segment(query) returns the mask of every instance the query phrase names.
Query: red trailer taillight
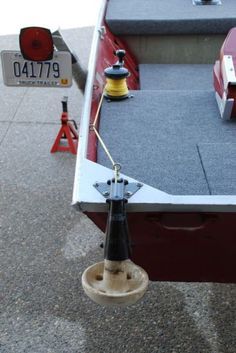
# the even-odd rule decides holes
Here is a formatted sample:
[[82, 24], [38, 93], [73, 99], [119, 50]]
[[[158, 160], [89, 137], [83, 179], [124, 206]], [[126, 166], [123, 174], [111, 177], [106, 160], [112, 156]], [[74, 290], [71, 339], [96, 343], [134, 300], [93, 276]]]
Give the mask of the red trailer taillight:
[[20, 42], [20, 49], [24, 59], [34, 61], [42, 61], [51, 60], [53, 56], [53, 42], [52, 35], [49, 29], [44, 28], [40, 27], [29, 27], [21, 29], [19, 38]]

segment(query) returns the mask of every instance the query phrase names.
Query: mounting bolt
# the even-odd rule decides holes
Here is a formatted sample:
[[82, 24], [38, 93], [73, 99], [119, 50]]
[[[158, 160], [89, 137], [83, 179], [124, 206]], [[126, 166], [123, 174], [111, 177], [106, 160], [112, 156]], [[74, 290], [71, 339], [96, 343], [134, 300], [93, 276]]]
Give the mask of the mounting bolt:
[[133, 193], [129, 191], [128, 191], [124, 194], [128, 197], [129, 197], [133, 195]]
[[103, 194], [103, 196], [109, 196], [109, 192], [108, 191], [104, 191]]

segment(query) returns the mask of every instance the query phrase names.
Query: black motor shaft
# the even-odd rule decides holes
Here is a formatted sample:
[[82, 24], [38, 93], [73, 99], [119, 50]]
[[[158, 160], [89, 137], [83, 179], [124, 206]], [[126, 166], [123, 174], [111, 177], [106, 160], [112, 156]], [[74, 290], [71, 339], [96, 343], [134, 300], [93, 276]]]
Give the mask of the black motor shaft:
[[130, 237], [129, 236], [128, 225], [126, 211], [126, 205], [127, 201], [124, 196], [124, 187], [127, 182], [122, 179], [115, 181], [114, 178], [111, 182], [111, 188], [110, 199], [106, 201], [109, 203], [109, 210], [107, 222], [106, 235], [105, 247], [104, 252], [104, 259], [112, 261], [123, 261], [129, 259], [131, 255]]

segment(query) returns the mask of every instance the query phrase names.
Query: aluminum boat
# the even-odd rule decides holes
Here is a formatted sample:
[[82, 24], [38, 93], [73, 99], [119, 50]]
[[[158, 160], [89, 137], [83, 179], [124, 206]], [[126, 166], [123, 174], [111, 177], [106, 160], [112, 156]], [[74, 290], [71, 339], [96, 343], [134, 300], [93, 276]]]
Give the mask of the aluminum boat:
[[[236, 282], [236, 116], [234, 109], [236, 42], [236, 4], [234, 0], [209, 1], [187, 0], [147, 0], [111, 0], [103, 2], [93, 39], [89, 64], [84, 107], [81, 122], [73, 197], [73, 204], [90, 218], [102, 231], [106, 231], [110, 192], [107, 182], [117, 176], [129, 182], [124, 191], [127, 200], [126, 211], [131, 240], [131, 260], [145, 270], [152, 281], [185, 281]], [[117, 63], [117, 50], [125, 50], [124, 67], [130, 72], [127, 78], [128, 98], [119, 100], [107, 99], [103, 93], [107, 78], [103, 71]]]

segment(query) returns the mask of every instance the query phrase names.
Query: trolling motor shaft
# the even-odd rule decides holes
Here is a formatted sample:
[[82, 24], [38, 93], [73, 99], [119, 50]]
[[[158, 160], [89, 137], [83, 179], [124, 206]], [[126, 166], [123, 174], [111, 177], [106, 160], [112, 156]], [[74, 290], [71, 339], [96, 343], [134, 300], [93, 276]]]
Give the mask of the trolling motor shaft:
[[113, 179], [109, 182], [111, 188], [110, 197], [107, 201], [109, 204], [109, 209], [107, 222], [105, 248], [104, 249], [104, 261], [91, 266], [83, 272], [82, 281], [83, 287], [87, 295], [94, 301], [103, 305], [126, 305], [133, 304], [143, 296], [148, 286], [148, 275], [142, 268], [136, 265], [130, 260], [131, 252], [130, 240], [125, 206], [127, 201], [124, 195], [126, 182], [122, 179], [117, 180]]
[[109, 211], [107, 223], [106, 236], [105, 248], [104, 253], [104, 259], [112, 261], [123, 261], [129, 259], [131, 255], [131, 251], [127, 220], [125, 206], [127, 202], [124, 196], [126, 180], [125, 182], [123, 179], [118, 180], [116, 184], [114, 179], [109, 183], [111, 186], [111, 197], [107, 201], [109, 204]]

